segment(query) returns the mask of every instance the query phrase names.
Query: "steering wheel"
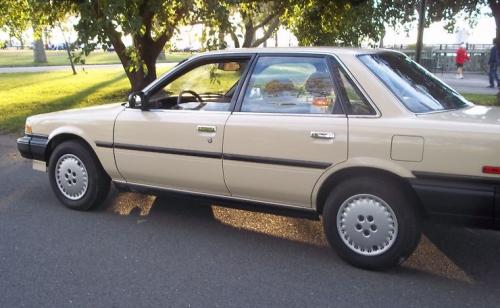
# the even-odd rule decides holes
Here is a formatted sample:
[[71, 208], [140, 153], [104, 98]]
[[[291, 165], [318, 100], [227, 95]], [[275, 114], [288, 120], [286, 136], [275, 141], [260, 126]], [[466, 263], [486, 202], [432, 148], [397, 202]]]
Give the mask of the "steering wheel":
[[180, 92], [177, 99], [177, 105], [181, 110], [180, 106], [182, 103], [182, 98], [183, 94], [187, 93], [190, 94], [198, 101], [199, 105], [191, 109], [194, 110], [198, 110], [204, 107], [206, 104], [203, 100], [200, 95], [195, 92], [191, 90], [184, 90]]

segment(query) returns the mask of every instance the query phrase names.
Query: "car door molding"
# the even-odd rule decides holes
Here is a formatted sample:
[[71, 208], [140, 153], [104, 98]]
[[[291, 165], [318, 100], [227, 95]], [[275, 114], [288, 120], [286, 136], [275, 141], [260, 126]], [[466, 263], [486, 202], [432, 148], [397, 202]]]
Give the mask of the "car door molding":
[[203, 151], [193, 150], [180, 149], [176, 148], [169, 148], [154, 146], [141, 145], [118, 143], [114, 143], [113, 148], [117, 149], [148, 152], [165, 154], [169, 154], [185, 156], [193, 156], [198, 157], [209, 158], [222, 159], [222, 153], [216, 152]]
[[220, 159], [235, 161], [265, 164], [277, 165], [293, 167], [297, 167], [315, 169], [328, 169], [333, 163], [327, 162], [308, 161], [302, 160], [286, 159], [270, 157], [253, 156], [247, 155], [233, 154], [203, 151], [182, 149], [170, 148], [142, 145], [118, 143], [100, 142], [96, 142], [96, 146], [100, 147], [127, 150], [149, 152], [153, 153], [168, 154], [186, 156]]
[[99, 141], [95, 141], [95, 143], [97, 147], [108, 148], [113, 148], [113, 143], [111, 142]]
[[316, 169], [326, 169], [332, 165], [331, 163], [327, 162], [306, 161], [302, 160], [285, 159], [279, 158], [266, 157], [254, 156], [235, 154], [230, 154], [224, 153], [223, 156], [224, 160], [228, 160], [253, 163], [266, 164], [278, 165], [294, 167], [298, 167]]

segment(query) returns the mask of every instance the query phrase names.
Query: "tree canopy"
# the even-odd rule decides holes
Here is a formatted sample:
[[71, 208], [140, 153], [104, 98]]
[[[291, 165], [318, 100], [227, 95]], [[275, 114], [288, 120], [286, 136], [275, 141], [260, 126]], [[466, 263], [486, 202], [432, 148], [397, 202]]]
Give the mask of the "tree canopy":
[[354, 3], [347, 1], [334, 1], [330, 2], [318, 0], [306, 0], [288, 10], [285, 18], [287, 25], [298, 39], [300, 45], [332, 45], [359, 46], [362, 40], [368, 39], [375, 41], [379, 39], [384, 27], [384, 13], [379, 7], [375, 5], [375, 1], [364, 1], [361, 3]]
[[293, 5], [294, 0], [276, 1], [217, 1], [214, 6], [204, 13], [202, 18], [199, 22], [204, 24], [208, 31], [204, 35], [203, 40], [207, 49], [223, 48], [229, 45], [225, 42], [226, 36], [229, 36], [235, 48], [246, 47], [258, 47], [267, 41], [278, 29], [282, 23], [281, 19], [289, 6]]
[[[260, 45], [273, 35], [281, 24], [287, 27], [298, 37], [300, 45], [340, 45], [357, 46], [366, 39], [374, 44], [384, 35], [385, 25], [404, 24], [415, 20], [420, 0], [337, 0], [333, 1], [313, 0], [290, 0], [280, 1], [236, 0], [208, 1], [190, 0], [56, 0], [49, 1], [39, 0], [0, 0], [0, 27], [5, 27], [17, 33], [21, 33], [30, 25], [37, 31], [41, 26], [52, 25], [65, 16], [71, 14], [79, 17], [75, 29], [78, 33], [78, 44], [86, 55], [97, 48], [111, 49], [116, 52], [124, 68], [133, 90], [140, 90], [156, 78], [156, 61], [165, 46], [172, 38], [180, 26], [203, 22], [208, 31], [204, 38], [206, 46], [210, 48], [223, 48], [225, 36], [229, 36], [236, 47], [255, 47]], [[490, 5], [497, 24], [497, 38], [500, 24], [500, 0], [449, 0], [447, 1], [428, 1], [426, 23], [444, 19], [450, 29], [455, 25], [457, 14], [462, 13], [473, 22], [483, 6]], [[131, 44], [125, 44], [126, 38], [131, 40]], [[240, 16], [236, 20], [230, 16]]]
[[0, 27], [6, 30], [11, 36], [15, 37], [20, 41], [22, 46], [24, 44], [22, 35], [30, 26], [33, 30], [33, 34], [35, 39], [34, 46], [34, 58], [35, 62], [46, 62], [46, 58], [42, 38], [42, 32], [45, 27], [53, 25], [57, 21], [62, 19], [66, 14], [66, 10], [63, 3], [59, 2], [32, 0], [0, 0]]
[[[73, 6], [81, 19], [75, 27], [79, 35], [78, 42], [83, 45], [83, 51], [88, 54], [100, 45], [107, 49], [113, 48], [117, 54], [122, 64], [125, 69], [133, 90], [141, 89], [156, 78], [156, 69], [155, 64], [158, 57], [165, 45], [172, 37], [179, 25], [187, 23], [190, 19], [195, 17], [199, 9], [194, 0], [181, 1], [172, 0], [90, 0], [86, 1], [79, 1]], [[132, 46], [126, 46], [124, 42], [124, 36], [130, 36], [132, 40]]]
[[27, 1], [0, 0], [0, 28], [2, 28], [6, 31], [12, 36], [16, 37], [16, 34], [20, 34], [26, 30], [28, 26], [30, 19], [28, 14], [29, 8]]
[[[369, 40], [373, 43], [379, 40], [384, 34], [386, 25], [394, 26], [407, 24], [416, 20], [421, 0], [366, 0], [356, 1], [340, 0], [334, 1], [306, 0], [290, 9], [285, 19], [289, 28], [293, 31], [302, 45], [336, 45], [359, 46], [361, 41]], [[459, 14], [473, 24], [483, 7], [493, 2], [499, 2], [494, 0], [451, 0], [447, 1], [427, 1], [425, 25], [438, 21], [444, 21], [446, 29], [453, 30]]]

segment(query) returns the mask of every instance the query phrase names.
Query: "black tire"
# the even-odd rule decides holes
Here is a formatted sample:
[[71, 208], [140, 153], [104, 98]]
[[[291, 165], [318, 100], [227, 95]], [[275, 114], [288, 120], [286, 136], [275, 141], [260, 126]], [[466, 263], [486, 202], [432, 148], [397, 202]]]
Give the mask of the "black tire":
[[[416, 248], [420, 240], [421, 234], [421, 216], [417, 207], [416, 201], [408, 191], [398, 181], [384, 177], [371, 178], [367, 177], [350, 178], [336, 186], [327, 199], [323, 211], [323, 225], [326, 236], [330, 244], [341, 258], [351, 264], [358, 267], [371, 270], [384, 270], [400, 264], [410, 256]], [[391, 245], [379, 250], [374, 244], [374, 250], [367, 251], [378, 255], [366, 255], [360, 252], [361, 246], [354, 246], [347, 234], [341, 235], [341, 232], [350, 232], [354, 239], [355, 231], [367, 230], [368, 236], [371, 236], [369, 228], [364, 229], [364, 225], [350, 223], [343, 226], [338, 218], [339, 211], [342, 206], [342, 214], [350, 211], [344, 211], [343, 203], [349, 200], [355, 200], [354, 196], [368, 196], [368, 201], [370, 196], [375, 196], [384, 201], [392, 210], [397, 222], [397, 228], [393, 228], [397, 233]], [[354, 216], [356, 212], [352, 212], [349, 222], [353, 222], [352, 217], [363, 218], [362, 215]], [[365, 239], [359, 234], [359, 243], [363, 244]]]
[[[59, 200], [67, 207], [71, 209], [85, 211], [93, 208], [106, 199], [110, 189], [110, 178], [103, 169], [94, 153], [88, 147], [85, 143], [77, 140], [70, 140], [59, 144], [53, 151], [49, 160], [49, 179], [53, 191]], [[65, 196], [59, 187], [56, 177], [56, 172], [57, 164], [60, 158], [68, 154], [73, 155], [79, 159], [83, 164], [86, 170], [87, 180], [86, 190], [79, 199], [73, 200]]]

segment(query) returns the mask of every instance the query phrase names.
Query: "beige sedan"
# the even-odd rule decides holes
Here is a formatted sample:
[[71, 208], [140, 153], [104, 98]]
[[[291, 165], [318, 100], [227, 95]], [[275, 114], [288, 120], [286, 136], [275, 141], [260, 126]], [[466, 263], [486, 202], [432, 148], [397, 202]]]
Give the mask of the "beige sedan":
[[33, 116], [26, 120], [26, 135], [18, 140], [18, 149], [24, 157], [33, 159], [33, 168], [48, 172], [53, 191], [62, 203], [73, 209], [88, 210], [105, 200], [112, 181], [117, 188], [158, 194], [164, 192], [194, 195], [228, 206], [322, 219], [328, 240], [342, 258], [354, 265], [371, 269], [383, 269], [400, 263], [412, 253], [420, 239], [420, 221], [426, 217], [493, 228], [500, 226], [500, 108], [474, 105], [403, 54], [385, 50], [314, 48], [291, 49], [247, 49], [213, 52], [191, 57], [142, 90], [130, 95], [129, 102]]

